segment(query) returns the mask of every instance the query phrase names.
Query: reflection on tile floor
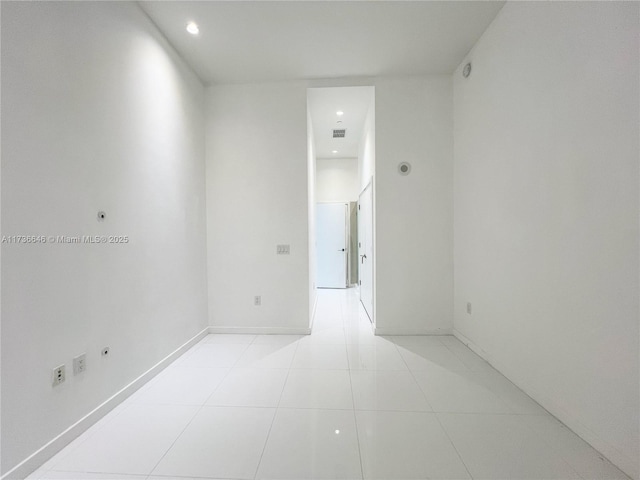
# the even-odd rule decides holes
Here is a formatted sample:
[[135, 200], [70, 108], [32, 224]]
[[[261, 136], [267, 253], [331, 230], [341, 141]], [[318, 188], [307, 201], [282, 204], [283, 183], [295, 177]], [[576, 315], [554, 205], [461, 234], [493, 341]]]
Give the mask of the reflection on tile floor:
[[68, 480], [313, 479], [628, 479], [625, 475], [479, 357], [452, 336], [375, 337], [358, 300], [357, 290], [320, 290], [313, 335], [209, 335], [198, 344], [28, 478]]

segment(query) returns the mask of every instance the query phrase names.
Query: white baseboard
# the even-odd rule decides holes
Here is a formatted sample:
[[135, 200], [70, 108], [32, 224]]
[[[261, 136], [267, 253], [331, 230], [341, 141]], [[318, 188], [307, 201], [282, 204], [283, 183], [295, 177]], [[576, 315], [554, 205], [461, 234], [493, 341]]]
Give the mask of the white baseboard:
[[0, 477], [0, 480], [24, 479], [88, 429], [173, 362], [209, 333], [207, 328], [197, 334], [141, 375], [71, 426], [13, 468]]
[[455, 337], [465, 345], [471, 349], [472, 351], [480, 356], [486, 361], [496, 368], [492, 360], [490, 355], [485, 351], [476, 345], [470, 340], [457, 330], [454, 328], [452, 333]]
[[378, 336], [405, 336], [412, 335], [416, 336], [435, 335], [452, 335], [452, 329], [435, 329], [431, 330], [427, 329], [414, 329], [392, 328], [384, 328], [374, 327], [374, 334]]
[[490, 355], [467, 338], [461, 333], [454, 329], [452, 334], [496, 369], [539, 404], [553, 416], [603, 455], [625, 473], [635, 480], [639, 480], [640, 475], [638, 462], [631, 459], [600, 437], [572, 415], [571, 413], [560, 407], [546, 395], [538, 391], [522, 380], [511, 369], [510, 365], [498, 362]]
[[292, 335], [307, 335], [311, 333], [311, 328], [283, 327], [233, 327], [211, 326], [207, 329], [209, 334], [256, 334], [261, 335], [265, 334], [267, 335], [271, 334]]
[[316, 294], [314, 300], [312, 308], [310, 310], [309, 329], [309, 333], [311, 333], [313, 328], [313, 324], [314, 324], [317, 306], [318, 300], [317, 290], [316, 289]]

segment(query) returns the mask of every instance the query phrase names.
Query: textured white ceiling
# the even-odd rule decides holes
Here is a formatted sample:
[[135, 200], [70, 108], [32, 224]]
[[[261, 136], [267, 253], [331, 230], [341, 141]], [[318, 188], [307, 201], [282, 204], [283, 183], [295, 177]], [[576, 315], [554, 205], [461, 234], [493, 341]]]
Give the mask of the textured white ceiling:
[[[411, 75], [452, 72], [498, 13], [504, 2], [484, 1], [206, 1], [143, 1], [138, 3], [205, 83], [240, 83], [303, 79], [395, 75]], [[200, 35], [192, 36], [184, 29], [189, 21], [195, 21], [200, 27]]]

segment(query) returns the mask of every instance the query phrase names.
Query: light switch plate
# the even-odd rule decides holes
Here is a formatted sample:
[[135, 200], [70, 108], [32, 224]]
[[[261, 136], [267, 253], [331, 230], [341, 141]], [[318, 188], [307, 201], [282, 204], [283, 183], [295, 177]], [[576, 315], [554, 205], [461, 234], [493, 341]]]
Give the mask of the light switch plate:
[[286, 244], [282, 244], [284, 245], [277, 245], [277, 254], [280, 255], [289, 255], [290, 253], [290, 245]]

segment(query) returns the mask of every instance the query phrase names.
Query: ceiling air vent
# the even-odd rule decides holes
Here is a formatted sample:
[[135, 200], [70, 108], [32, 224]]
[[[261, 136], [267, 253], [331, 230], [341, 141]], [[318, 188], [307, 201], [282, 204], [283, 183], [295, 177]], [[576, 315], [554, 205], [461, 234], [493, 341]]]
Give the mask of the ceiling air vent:
[[333, 138], [344, 138], [345, 136], [346, 130], [344, 129], [334, 129], [333, 132]]

